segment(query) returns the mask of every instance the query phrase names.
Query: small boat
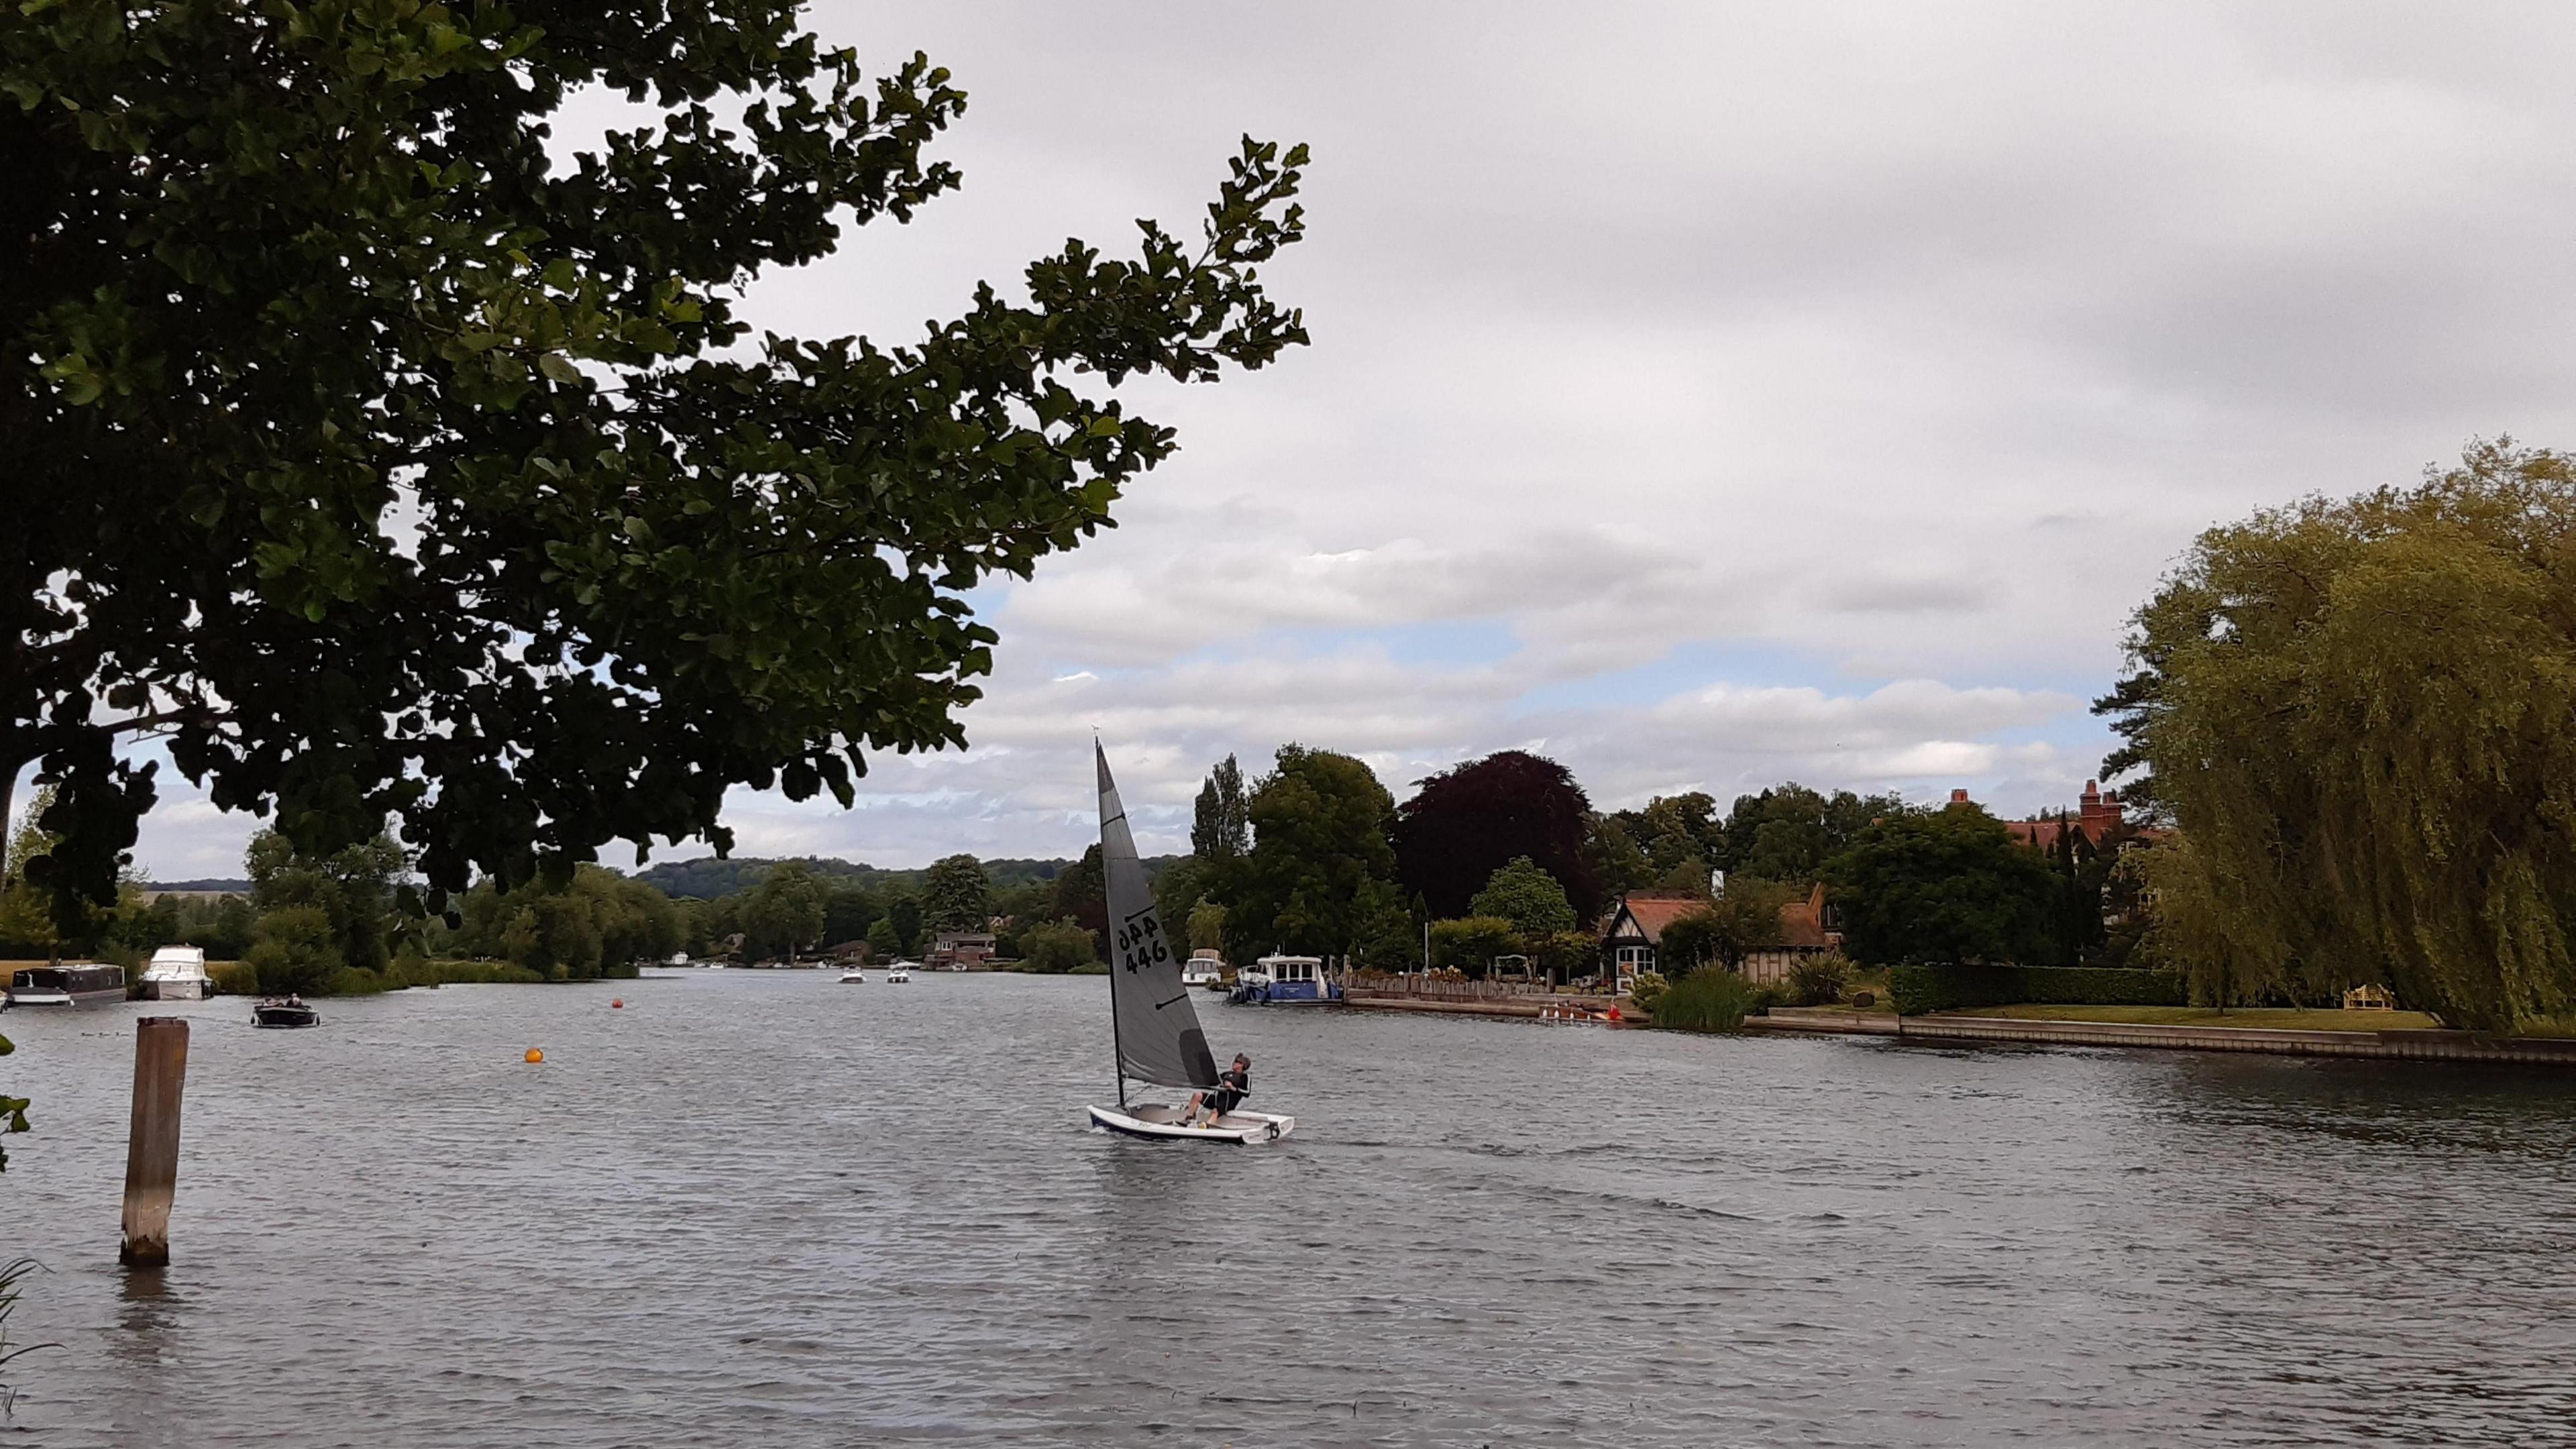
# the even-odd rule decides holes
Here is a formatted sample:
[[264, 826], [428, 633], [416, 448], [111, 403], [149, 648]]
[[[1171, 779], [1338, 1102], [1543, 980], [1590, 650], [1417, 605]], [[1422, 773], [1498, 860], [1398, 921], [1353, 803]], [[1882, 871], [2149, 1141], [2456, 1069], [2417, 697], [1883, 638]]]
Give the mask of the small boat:
[[916, 963], [898, 960], [890, 965], [885, 977], [887, 984], [908, 984], [911, 980], [910, 967]]
[[1222, 989], [1224, 962], [1217, 952], [1210, 950], [1197, 951], [1182, 965], [1180, 980], [1184, 986], [1211, 989]]
[[143, 999], [158, 1001], [192, 1001], [204, 999], [208, 994], [210, 982], [205, 966], [205, 953], [200, 947], [183, 946], [164, 946], [157, 950], [143, 973], [140, 983]]
[[21, 969], [12, 974], [8, 995], [12, 1006], [72, 1006], [125, 1000], [127, 993], [124, 969], [113, 964], [69, 963], [60, 966]]
[[855, 968], [842, 972], [838, 979], [839, 984], [867, 984], [868, 980], [863, 970]]
[[1218, 1071], [1181, 974], [1179, 960], [1167, 941], [1104, 753], [1096, 744], [1102, 860], [1112, 932], [1110, 984], [1118, 1107], [1088, 1106], [1088, 1121], [1107, 1132], [1145, 1140], [1191, 1140], [1251, 1144], [1279, 1141], [1295, 1130], [1294, 1117], [1241, 1111], [1227, 1111], [1208, 1126], [1184, 1125], [1185, 1106], [1129, 1101], [1129, 1080], [1185, 1091], [1213, 1091], [1219, 1084]]
[[1263, 957], [1238, 973], [1237, 984], [1228, 1000], [1236, 1004], [1297, 1005], [1337, 1004], [1344, 999], [1341, 988], [1329, 980], [1321, 957], [1273, 955]]
[[254, 1008], [253, 1025], [264, 1028], [298, 1028], [319, 1026], [321, 1019], [318, 1009], [297, 999], [265, 999]]

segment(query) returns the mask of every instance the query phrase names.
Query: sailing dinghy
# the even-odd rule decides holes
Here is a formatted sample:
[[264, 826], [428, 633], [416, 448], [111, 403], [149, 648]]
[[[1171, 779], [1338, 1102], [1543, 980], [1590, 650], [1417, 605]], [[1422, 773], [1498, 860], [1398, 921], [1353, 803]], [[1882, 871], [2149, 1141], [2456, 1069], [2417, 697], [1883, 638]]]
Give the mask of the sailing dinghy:
[[1096, 744], [1102, 860], [1113, 941], [1111, 984], [1114, 1053], [1118, 1072], [1119, 1107], [1089, 1106], [1090, 1121], [1109, 1131], [1137, 1138], [1252, 1143], [1278, 1141], [1294, 1130], [1294, 1117], [1239, 1111], [1224, 1113], [1212, 1126], [1184, 1126], [1184, 1104], [1130, 1103], [1129, 1081], [1188, 1091], [1217, 1089], [1218, 1072], [1180, 972], [1180, 961], [1166, 939], [1104, 754]]

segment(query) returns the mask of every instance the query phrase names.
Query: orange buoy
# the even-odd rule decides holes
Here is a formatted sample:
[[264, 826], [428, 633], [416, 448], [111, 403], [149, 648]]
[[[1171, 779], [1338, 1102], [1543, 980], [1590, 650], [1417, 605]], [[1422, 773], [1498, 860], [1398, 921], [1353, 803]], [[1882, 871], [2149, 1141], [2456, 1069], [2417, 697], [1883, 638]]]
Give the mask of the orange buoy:
[[541, 1049], [532, 1047], [525, 1052], [525, 1061], [532, 1064], [543, 1063], [544, 1055]]
[[622, 1009], [623, 1005], [622, 999], [613, 999], [611, 1004], [613, 1009]]

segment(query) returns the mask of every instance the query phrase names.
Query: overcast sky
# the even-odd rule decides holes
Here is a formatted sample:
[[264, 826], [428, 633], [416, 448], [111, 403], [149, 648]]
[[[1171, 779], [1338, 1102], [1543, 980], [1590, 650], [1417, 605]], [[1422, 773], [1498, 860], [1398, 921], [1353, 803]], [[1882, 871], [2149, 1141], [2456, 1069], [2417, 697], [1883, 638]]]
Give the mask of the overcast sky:
[[[738, 791], [727, 812], [743, 854], [813, 853], [908, 866], [948, 853], [1072, 855], [1094, 838], [1088, 744], [1102, 730], [1148, 851], [1186, 848], [1187, 805], [1209, 763], [1232, 750], [1257, 771], [1287, 739], [1361, 755], [1400, 799], [1426, 773], [1498, 747], [1532, 748], [1567, 762], [1603, 808], [1694, 788], [1725, 798], [1784, 779], [1937, 798], [1955, 785], [2010, 813], [2069, 804], [2107, 743], [2084, 705], [2115, 677], [2123, 620], [2199, 528], [2306, 493], [2405, 482], [2481, 433], [2576, 445], [2568, 355], [2576, 14], [2561, 7], [1611, 5], [841, 4], [820, 7], [824, 33], [884, 67], [919, 48], [953, 70], [972, 102], [941, 148], [966, 183], [913, 222], [852, 233], [835, 259], [755, 286], [747, 316], [776, 331], [903, 340], [1070, 236], [1125, 250], [1142, 215], [1192, 235], [1240, 134], [1312, 143], [1307, 239], [1264, 274], [1307, 318], [1314, 342], [1266, 371], [1139, 398], [1183, 450], [1129, 493], [1115, 531], [979, 599], [1004, 641], [965, 753], [878, 761], [854, 812]], [[137, 852], [156, 877], [236, 874], [247, 828], [172, 780]]]

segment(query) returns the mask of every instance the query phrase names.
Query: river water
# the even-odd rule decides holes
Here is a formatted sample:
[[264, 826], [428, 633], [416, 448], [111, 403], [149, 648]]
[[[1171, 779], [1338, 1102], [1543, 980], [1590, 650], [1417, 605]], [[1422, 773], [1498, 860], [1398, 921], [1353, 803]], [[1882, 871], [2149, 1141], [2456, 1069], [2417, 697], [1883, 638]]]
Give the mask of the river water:
[[[326, 1004], [320, 1030], [253, 1031], [242, 1001], [7, 1014], [0, 1087], [38, 1100], [0, 1186], [6, 1250], [40, 1258], [11, 1336], [62, 1343], [0, 1371], [20, 1391], [0, 1444], [488, 1446], [1010, 1444], [2053, 1445], [2571, 1444], [2576, 1434], [2576, 1079], [2494, 1070], [2124, 1051], [1944, 1050], [1857, 1039], [1717, 1039], [1473, 1019], [1201, 1006], [1218, 1049], [1255, 1055], [1255, 1106], [1299, 1116], [1290, 1142], [1256, 1149], [1141, 1144], [1085, 1130], [1080, 1107], [1108, 1089], [1105, 981], [962, 975], [843, 988], [827, 973], [724, 973], [567, 987], [469, 986]], [[193, 1020], [173, 1267], [131, 1280], [114, 1265], [134, 1018], [148, 1009]]]

